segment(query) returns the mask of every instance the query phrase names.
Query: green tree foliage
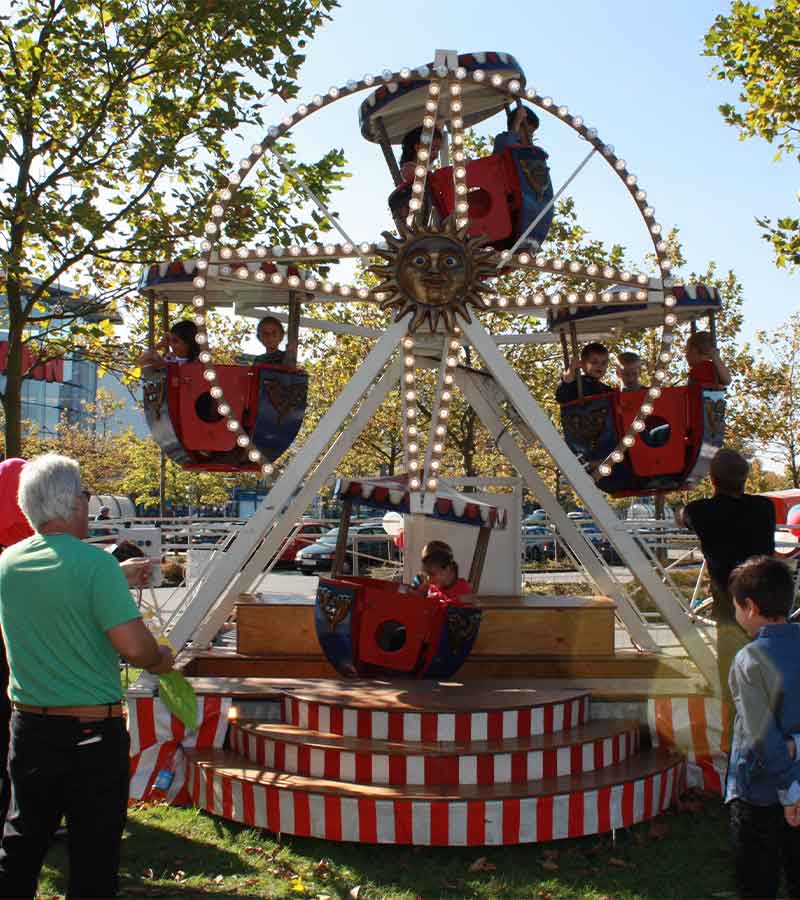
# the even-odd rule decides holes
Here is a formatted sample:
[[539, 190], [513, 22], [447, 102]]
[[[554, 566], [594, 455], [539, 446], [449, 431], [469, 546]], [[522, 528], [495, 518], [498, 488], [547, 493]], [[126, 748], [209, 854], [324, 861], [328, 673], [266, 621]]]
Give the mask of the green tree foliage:
[[[198, 2], [179, 0], [20, 0], [0, 23], [0, 230], [0, 293], [6, 294], [10, 346], [4, 402], [8, 453], [19, 453], [22, 346], [29, 341], [37, 359], [50, 358], [76, 342], [110, 365], [119, 354], [102, 323], [114, 300], [129, 291], [131, 266], [187, 252], [202, 229], [210, 194], [234, 167], [226, 137], [246, 125], [260, 125], [280, 115], [269, 96], [291, 99], [299, 92], [296, 80], [307, 41], [327, 18], [337, 0], [221, 0]], [[226, 226], [226, 239], [239, 243], [259, 233], [271, 242], [309, 239], [315, 227], [327, 227], [319, 216], [302, 218], [293, 202], [292, 183], [271, 158], [237, 195]], [[343, 154], [333, 149], [312, 165], [294, 165], [323, 200], [342, 175]], [[55, 289], [66, 281], [78, 289], [67, 298]], [[294, 147], [285, 141], [279, 151], [291, 157]]]
[[748, 361], [740, 395], [741, 419], [748, 422], [746, 449], [759, 451], [784, 467], [786, 487], [800, 488], [800, 313], [795, 313], [783, 325], [771, 332], [757, 331], [757, 349], [753, 352], [748, 346], [742, 356]]
[[[786, 153], [800, 159], [800, 0], [777, 0], [772, 7], [762, 9], [754, 4], [735, 0], [727, 15], [718, 15], [705, 37], [705, 54], [718, 60], [713, 70], [718, 79], [736, 84], [739, 89], [739, 105], [727, 103], [719, 107], [725, 121], [739, 131], [740, 138], [760, 137], [777, 146], [776, 160]], [[758, 218], [764, 238], [772, 244], [777, 266], [800, 267], [800, 216], [786, 215], [774, 222], [768, 218]]]

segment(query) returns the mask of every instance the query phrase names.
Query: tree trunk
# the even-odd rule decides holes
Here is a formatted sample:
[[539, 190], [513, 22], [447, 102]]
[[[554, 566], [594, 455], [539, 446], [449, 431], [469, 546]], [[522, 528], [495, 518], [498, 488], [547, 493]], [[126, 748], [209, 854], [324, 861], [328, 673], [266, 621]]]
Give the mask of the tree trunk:
[[22, 447], [21, 418], [22, 360], [22, 327], [18, 285], [13, 286], [10, 278], [7, 288], [8, 294], [9, 318], [8, 353], [6, 364], [6, 384], [2, 399], [5, 416], [5, 458], [20, 457]]

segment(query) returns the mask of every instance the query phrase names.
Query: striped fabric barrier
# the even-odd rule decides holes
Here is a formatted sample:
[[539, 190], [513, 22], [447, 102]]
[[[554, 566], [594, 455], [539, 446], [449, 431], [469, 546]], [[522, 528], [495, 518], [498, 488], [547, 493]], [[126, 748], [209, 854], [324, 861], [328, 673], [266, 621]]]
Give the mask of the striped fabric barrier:
[[230, 698], [215, 696], [198, 696], [198, 731], [191, 731], [167, 709], [157, 697], [128, 697], [128, 727], [130, 734], [130, 783], [129, 798], [134, 801], [151, 799], [154, 780], [160, 770], [172, 771], [174, 777], [166, 795], [167, 801], [176, 805], [188, 804], [190, 800], [186, 785], [187, 778], [185, 757], [182, 751], [189, 748], [220, 748], [224, 742], [228, 727], [227, 713], [231, 703]]
[[647, 715], [653, 746], [673, 746], [687, 757], [687, 786], [723, 794], [728, 757], [723, 747], [723, 732], [720, 699], [696, 695], [687, 697], [657, 698], [647, 700]]
[[254, 762], [276, 771], [361, 784], [415, 785], [485, 785], [523, 782], [593, 771], [619, 763], [637, 751], [639, 746], [639, 728], [620, 732], [616, 735], [552, 749], [470, 753], [462, 749], [451, 753], [417, 754], [384, 753], [377, 749], [370, 752], [331, 748], [317, 748], [263, 736], [243, 722], [231, 725], [230, 747]]
[[678, 797], [684, 785], [684, 761], [677, 756], [667, 770], [639, 779], [603, 788], [550, 796], [493, 800], [427, 800], [358, 798], [319, 794], [254, 784], [190, 761], [189, 788], [194, 804], [210, 813], [276, 833], [364, 843], [457, 846], [520, 844], [592, 835], [644, 821], [667, 809]]
[[286, 723], [316, 731], [352, 737], [398, 741], [491, 741], [551, 733], [583, 724], [589, 719], [589, 694], [573, 700], [517, 709], [485, 712], [394, 712], [386, 710], [362, 709], [328, 705], [289, 697], [283, 697], [283, 719]]

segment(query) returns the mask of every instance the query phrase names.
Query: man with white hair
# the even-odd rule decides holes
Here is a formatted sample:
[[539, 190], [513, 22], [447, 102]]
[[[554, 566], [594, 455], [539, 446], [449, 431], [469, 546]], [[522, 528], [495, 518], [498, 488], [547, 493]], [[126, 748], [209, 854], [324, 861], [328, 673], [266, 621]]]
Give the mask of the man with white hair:
[[19, 505], [36, 533], [5, 551], [0, 559], [0, 618], [8, 652], [12, 714], [9, 766], [12, 795], [0, 851], [0, 897], [34, 897], [43, 858], [63, 815], [68, 823], [70, 868], [67, 895], [73, 897], [108, 897], [116, 895], [122, 833], [126, 818], [129, 770], [129, 740], [122, 714], [119, 656], [156, 675], [172, 669], [172, 652], [158, 645], [142, 621], [116, 558], [82, 541], [88, 535], [88, 503], [91, 493], [82, 486], [78, 463], [66, 457], [50, 453], [27, 462], [20, 477]]

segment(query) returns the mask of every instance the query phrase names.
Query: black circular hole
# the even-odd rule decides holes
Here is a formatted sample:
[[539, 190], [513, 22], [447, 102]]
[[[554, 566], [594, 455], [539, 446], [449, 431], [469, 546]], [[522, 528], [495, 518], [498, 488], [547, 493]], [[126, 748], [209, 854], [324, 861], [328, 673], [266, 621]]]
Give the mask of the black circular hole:
[[381, 649], [387, 652], [396, 652], [403, 648], [406, 642], [406, 626], [395, 620], [387, 620], [380, 625], [377, 629], [375, 635], [376, 642]]
[[216, 403], [209, 392], [199, 395], [195, 403], [195, 410], [198, 418], [207, 423], [212, 424], [220, 421], [224, 418], [217, 410]]
[[671, 431], [671, 426], [664, 418], [654, 415], [648, 417], [645, 421], [645, 428], [641, 433], [641, 438], [644, 444], [652, 448], [659, 448], [665, 446], [670, 439]]

